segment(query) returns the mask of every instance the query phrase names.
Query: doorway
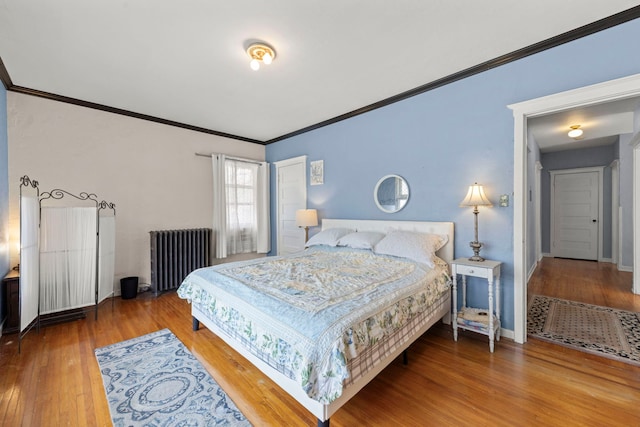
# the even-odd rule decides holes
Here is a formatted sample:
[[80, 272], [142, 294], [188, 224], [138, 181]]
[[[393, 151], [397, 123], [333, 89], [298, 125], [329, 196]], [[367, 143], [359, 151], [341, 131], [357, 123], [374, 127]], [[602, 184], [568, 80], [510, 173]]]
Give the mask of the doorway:
[[551, 171], [551, 210], [551, 253], [553, 257], [558, 257], [597, 261], [602, 258], [602, 225], [603, 211], [602, 196], [603, 168], [582, 168], [566, 170]]
[[296, 210], [301, 209], [306, 209], [307, 205], [306, 174], [306, 156], [301, 156], [274, 163], [276, 171], [276, 217], [277, 255], [285, 255], [295, 253], [304, 249], [305, 240], [303, 230], [295, 225]]
[[[640, 96], [640, 74], [623, 78], [515, 104], [509, 105], [514, 115], [514, 201], [514, 291], [514, 340], [518, 343], [526, 343], [527, 335], [526, 327], [527, 313], [527, 259], [530, 236], [526, 235], [528, 216], [534, 213], [528, 211], [526, 195], [529, 187], [527, 175], [528, 158], [527, 153], [527, 120], [533, 117], [574, 108]], [[640, 293], [640, 266], [637, 254], [640, 254], [640, 224], [633, 224], [633, 248], [634, 258], [633, 289], [634, 293]], [[638, 167], [634, 167], [633, 188], [633, 219], [637, 218], [640, 207], [640, 174]], [[633, 138], [634, 147], [633, 154], [635, 165], [640, 159], [640, 133]]]

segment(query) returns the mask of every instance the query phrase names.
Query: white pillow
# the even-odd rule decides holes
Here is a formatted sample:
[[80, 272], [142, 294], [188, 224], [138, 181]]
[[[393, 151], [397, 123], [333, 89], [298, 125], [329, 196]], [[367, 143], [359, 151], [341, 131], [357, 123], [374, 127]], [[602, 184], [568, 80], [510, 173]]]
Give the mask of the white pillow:
[[338, 242], [338, 246], [344, 246], [356, 249], [373, 249], [376, 244], [386, 235], [382, 232], [366, 231], [361, 232], [356, 232], [348, 234], [340, 238]]
[[344, 228], [333, 228], [329, 229], [326, 229], [320, 232], [313, 236], [306, 242], [305, 247], [308, 247], [316, 245], [321, 245], [336, 246], [340, 238], [354, 231], [355, 230]]
[[441, 235], [415, 232], [409, 231], [395, 230], [390, 232], [379, 242], [375, 246], [374, 251], [379, 254], [391, 255], [395, 256], [408, 258], [425, 264], [434, 269], [434, 261], [436, 251], [443, 247], [447, 242], [449, 238], [445, 235]]

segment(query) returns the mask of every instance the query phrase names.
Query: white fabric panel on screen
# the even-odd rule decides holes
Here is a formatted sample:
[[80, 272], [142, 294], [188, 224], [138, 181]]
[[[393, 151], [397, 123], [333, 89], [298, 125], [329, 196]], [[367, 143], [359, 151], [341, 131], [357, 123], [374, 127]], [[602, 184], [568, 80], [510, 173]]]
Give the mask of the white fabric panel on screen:
[[40, 252], [40, 314], [44, 314], [88, 306], [95, 304], [96, 256], [97, 249], [96, 235], [97, 207], [43, 207], [41, 211]]
[[20, 299], [20, 332], [22, 332], [35, 320], [38, 315], [39, 285], [39, 250], [38, 246], [39, 236], [39, 202], [36, 194], [32, 195], [22, 194], [20, 200]]
[[115, 256], [115, 216], [100, 216], [99, 221], [99, 291], [98, 304], [111, 295], [114, 291], [114, 278]]

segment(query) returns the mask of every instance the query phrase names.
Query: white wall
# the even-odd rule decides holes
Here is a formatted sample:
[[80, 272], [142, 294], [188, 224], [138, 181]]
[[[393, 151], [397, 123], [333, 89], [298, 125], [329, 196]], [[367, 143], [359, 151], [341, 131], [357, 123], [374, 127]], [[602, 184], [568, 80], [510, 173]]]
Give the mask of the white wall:
[[539, 255], [536, 251], [536, 242], [539, 237], [536, 233], [541, 233], [536, 224], [539, 220], [536, 214], [536, 200], [540, 198], [536, 191], [537, 164], [540, 160], [540, 150], [532, 132], [528, 129], [527, 144], [527, 163], [527, 190], [525, 196], [527, 199], [527, 203], [526, 207], [527, 211], [527, 263], [526, 267], [529, 277], [533, 272], [537, 265]]
[[[116, 203], [117, 217], [115, 277], [118, 285], [120, 277], [139, 276], [141, 283], [150, 283], [149, 230], [201, 227], [211, 227], [212, 203], [211, 159], [195, 156], [196, 152], [220, 152], [235, 156], [263, 160], [265, 156], [265, 146], [193, 131], [26, 95], [7, 92], [8, 120], [9, 183], [10, 213], [10, 241], [18, 241], [19, 178], [25, 174], [40, 182], [41, 192], [61, 188], [73, 193], [87, 192], [97, 194], [99, 199]], [[11, 253], [11, 265], [18, 263], [18, 253]]]
[[633, 164], [633, 148], [630, 144], [633, 134], [622, 134], [619, 139], [619, 174], [620, 198], [621, 220], [619, 225], [621, 239], [620, 246], [621, 250], [619, 256], [620, 256], [619, 265], [625, 271], [633, 271]]

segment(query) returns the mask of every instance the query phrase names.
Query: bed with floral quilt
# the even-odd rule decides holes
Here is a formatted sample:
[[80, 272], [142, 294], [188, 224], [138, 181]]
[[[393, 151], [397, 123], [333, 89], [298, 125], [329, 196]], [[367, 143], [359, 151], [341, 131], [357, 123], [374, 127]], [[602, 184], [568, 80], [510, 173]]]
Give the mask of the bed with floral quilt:
[[305, 250], [297, 254], [223, 264], [194, 271], [184, 280], [177, 294], [191, 303], [194, 329], [198, 329], [200, 321], [259, 368], [317, 417], [319, 425], [328, 426], [330, 416], [432, 325], [443, 317], [446, 322], [450, 308], [450, 280], [448, 263], [453, 257], [453, 223], [389, 221], [323, 220], [323, 230], [310, 239]]

